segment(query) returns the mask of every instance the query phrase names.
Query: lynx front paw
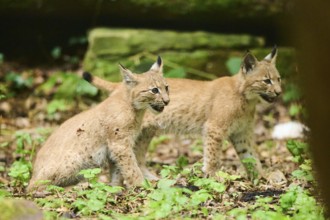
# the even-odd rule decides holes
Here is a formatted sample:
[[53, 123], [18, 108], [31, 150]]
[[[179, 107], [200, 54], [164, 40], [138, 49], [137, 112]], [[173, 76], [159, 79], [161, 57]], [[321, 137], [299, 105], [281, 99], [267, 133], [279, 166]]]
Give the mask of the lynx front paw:
[[125, 179], [124, 184], [128, 187], [141, 186], [143, 184], [144, 180], [144, 178], [141, 171], [139, 172], [137, 172], [132, 175], [127, 175]]
[[215, 175], [218, 170], [214, 168], [210, 168], [207, 166], [203, 166], [202, 170], [204, 174], [205, 177], [211, 177], [215, 176]]
[[143, 168], [141, 168], [141, 170], [143, 174], [144, 178], [150, 181], [158, 181], [159, 179], [159, 177], [158, 177], [151, 172], [145, 167]]

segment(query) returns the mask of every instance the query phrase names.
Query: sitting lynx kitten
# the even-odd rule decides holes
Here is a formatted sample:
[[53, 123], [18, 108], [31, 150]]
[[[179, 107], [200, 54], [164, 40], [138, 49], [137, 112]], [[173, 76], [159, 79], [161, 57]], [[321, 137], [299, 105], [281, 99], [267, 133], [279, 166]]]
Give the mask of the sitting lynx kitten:
[[[142, 125], [142, 129], [136, 142], [135, 151], [142, 170], [146, 178], [153, 179], [154, 177], [147, 169], [145, 163], [145, 156], [147, 149], [152, 137], [160, 133], [171, 133], [169, 132], [190, 134], [195, 133], [203, 133], [204, 153], [203, 171], [208, 175], [212, 175], [218, 170], [220, 165], [219, 156], [221, 152], [221, 147], [224, 140], [230, 140], [235, 148], [237, 153], [246, 169], [250, 179], [254, 179], [263, 176], [260, 162], [254, 149], [253, 130], [253, 123], [256, 105], [260, 100], [270, 103], [274, 101], [281, 93], [281, 83], [280, 76], [275, 66], [277, 51], [275, 46], [271, 53], [265, 57], [262, 61], [258, 61], [249, 51], [244, 58], [239, 71], [235, 76], [229, 77], [222, 77], [212, 81], [201, 81], [185, 79], [166, 79], [171, 88], [171, 102], [162, 114], [156, 115], [146, 114]], [[97, 87], [111, 91], [115, 90], [117, 84], [95, 77], [92, 83]]]
[[[138, 165], [133, 149], [134, 143], [140, 129], [142, 120], [146, 109], [151, 109], [153, 112], [160, 113], [169, 102], [168, 87], [162, 73], [162, 61], [159, 56], [157, 62], [153, 65], [149, 71], [138, 75], [120, 65], [120, 69], [123, 77], [123, 81], [113, 95], [95, 107], [87, 111], [81, 113], [67, 120], [51, 135], [37, 154], [33, 169], [33, 174], [27, 190], [30, 191], [38, 187], [38, 181], [43, 180], [49, 180], [51, 184], [62, 186], [66, 186], [76, 184], [81, 178], [81, 176], [77, 176], [80, 170], [85, 169], [104, 166], [111, 165], [111, 173], [115, 176], [121, 175], [127, 186], [140, 185], [144, 179], [143, 175]], [[121, 184], [121, 179], [112, 178], [113, 184]], [[89, 73], [84, 73], [85, 77], [91, 77]]]

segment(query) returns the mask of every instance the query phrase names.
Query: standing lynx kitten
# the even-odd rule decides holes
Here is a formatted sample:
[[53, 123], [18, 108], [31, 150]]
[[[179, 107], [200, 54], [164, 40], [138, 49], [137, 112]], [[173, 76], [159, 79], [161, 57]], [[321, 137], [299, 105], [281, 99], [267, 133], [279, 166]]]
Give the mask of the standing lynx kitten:
[[[230, 140], [235, 148], [237, 153], [246, 169], [250, 180], [263, 176], [260, 162], [254, 149], [253, 130], [253, 123], [256, 106], [259, 100], [271, 103], [281, 94], [281, 82], [279, 73], [275, 65], [277, 53], [276, 46], [271, 53], [265, 57], [262, 61], [258, 61], [252, 54], [248, 52], [243, 59], [239, 72], [235, 75], [231, 77], [222, 77], [212, 81], [202, 81], [183, 79], [166, 79], [171, 88], [171, 102], [162, 114], [154, 116], [150, 114], [146, 114], [139, 137], [136, 142], [135, 150], [141, 169], [146, 177], [151, 179], [155, 177], [148, 170], [145, 165], [145, 154], [152, 137], [160, 133], [181, 133], [185, 134], [202, 133], [204, 142], [203, 171], [208, 175], [212, 175], [219, 169], [220, 165], [219, 156], [221, 152], [221, 147], [224, 140]], [[106, 89], [110, 91], [115, 90], [117, 84], [103, 80], [96, 77], [92, 83], [99, 88]]]
[[[156, 113], [162, 112], [164, 108], [169, 102], [168, 87], [163, 77], [162, 70], [162, 61], [160, 56], [157, 61], [148, 72], [141, 74], [134, 74], [129, 70], [120, 65], [120, 69], [123, 77], [123, 81], [113, 95], [95, 107], [87, 111], [81, 113], [65, 121], [48, 139], [38, 153], [33, 168], [33, 174], [27, 190], [30, 191], [36, 188], [41, 180], [48, 180], [52, 184], [62, 186], [68, 186], [76, 183], [82, 178], [78, 176], [79, 170], [110, 165], [111, 165], [112, 184], [121, 184], [123, 180], [115, 177], [120, 175], [127, 186], [140, 185], [144, 178], [138, 164], [133, 149], [134, 143], [139, 131], [146, 108]], [[87, 72], [84, 77], [92, 77]]]

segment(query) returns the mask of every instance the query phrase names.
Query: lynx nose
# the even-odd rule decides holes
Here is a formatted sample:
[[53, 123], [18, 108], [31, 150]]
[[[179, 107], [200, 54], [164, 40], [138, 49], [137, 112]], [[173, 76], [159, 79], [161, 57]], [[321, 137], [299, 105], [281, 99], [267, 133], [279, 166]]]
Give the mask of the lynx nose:
[[170, 100], [163, 100], [164, 104], [167, 105], [169, 104]]

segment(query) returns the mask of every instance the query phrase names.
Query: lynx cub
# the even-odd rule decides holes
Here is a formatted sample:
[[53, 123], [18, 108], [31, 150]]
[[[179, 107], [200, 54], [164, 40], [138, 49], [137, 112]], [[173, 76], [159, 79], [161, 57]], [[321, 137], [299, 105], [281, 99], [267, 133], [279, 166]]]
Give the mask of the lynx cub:
[[[146, 114], [142, 125], [142, 129], [136, 142], [136, 154], [140, 163], [140, 167], [146, 178], [155, 178], [147, 169], [145, 165], [145, 154], [152, 137], [160, 133], [171, 133], [169, 132], [190, 134], [195, 133], [202, 133], [204, 145], [204, 156], [203, 171], [208, 175], [212, 175], [218, 170], [220, 165], [219, 156], [221, 152], [221, 146], [224, 140], [230, 140], [235, 148], [237, 153], [244, 165], [251, 180], [263, 176], [260, 162], [254, 149], [253, 132], [253, 122], [256, 105], [260, 100], [270, 103], [274, 101], [281, 93], [281, 81], [280, 76], [275, 66], [277, 51], [275, 46], [271, 53], [265, 57], [262, 61], [258, 61], [252, 54], [248, 52], [243, 59], [241, 67], [239, 71], [235, 76], [229, 77], [222, 77], [212, 81], [200, 81], [184, 79], [166, 79], [171, 88], [171, 102], [162, 114], [156, 115]], [[111, 91], [117, 87], [116, 83], [108, 82], [96, 77], [92, 83], [96, 86]]]
[[[134, 143], [140, 129], [142, 120], [146, 109], [150, 109], [153, 112], [160, 113], [169, 102], [168, 86], [163, 77], [162, 70], [162, 61], [159, 56], [157, 62], [153, 64], [150, 70], [142, 74], [134, 74], [129, 70], [120, 65], [120, 69], [123, 77], [123, 82], [119, 85], [117, 90], [111, 96], [95, 107], [87, 111], [81, 113], [69, 119], [60, 126], [48, 139], [38, 153], [33, 168], [33, 174], [28, 187], [28, 191], [38, 188], [38, 181], [43, 180], [49, 180], [51, 184], [62, 186], [68, 186], [76, 183], [82, 178], [77, 175], [80, 170], [102, 166], [111, 165], [111, 175], [115, 178], [111, 179], [113, 184], [122, 184], [122, 179], [115, 176], [121, 175], [127, 186], [140, 185], [144, 178], [138, 164], [133, 149]], [[88, 78], [92, 75], [84, 74]]]

